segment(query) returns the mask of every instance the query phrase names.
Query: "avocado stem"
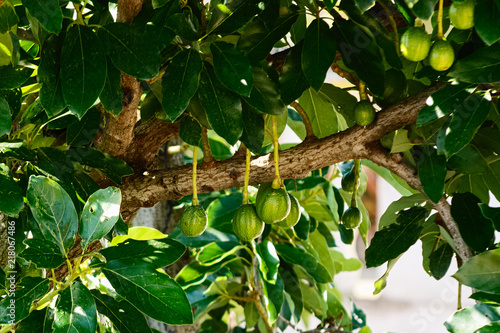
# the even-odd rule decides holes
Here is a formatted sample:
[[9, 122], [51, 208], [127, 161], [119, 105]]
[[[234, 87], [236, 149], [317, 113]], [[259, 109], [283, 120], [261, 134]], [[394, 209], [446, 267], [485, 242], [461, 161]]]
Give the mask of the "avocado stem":
[[443, 38], [443, 23], [442, 25], [443, 17], [443, 0], [439, 0], [439, 5], [437, 21], [438, 25], [438, 29], [437, 36], [436, 36], [438, 40], [442, 40]]
[[280, 188], [281, 184], [281, 181], [279, 173], [279, 147], [277, 129], [277, 121], [276, 116], [272, 116], [272, 125], [273, 135], [274, 157], [275, 175], [275, 179], [273, 182], [272, 186], [275, 190], [276, 189]]
[[198, 200], [197, 191], [196, 179], [197, 177], [197, 151], [198, 147], [194, 146], [193, 147], [193, 156], [192, 169], [193, 167], [192, 176], [193, 195], [192, 200], [192, 205], [195, 206], [199, 204]]
[[366, 91], [366, 86], [365, 82], [361, 81], [359, 83], [359, 88], [360, 100], [368, 100], [368, 99]]
[[245, 176], [244, 180], [243, 199], [243, 205], [244, 205], [248, 204], [249, 198], [248, 200], [249, 195], [248, 190], [249, 180], [250, 166], [250, 162], [251, 154], [249, 149], [246, 149], [246, 159]]

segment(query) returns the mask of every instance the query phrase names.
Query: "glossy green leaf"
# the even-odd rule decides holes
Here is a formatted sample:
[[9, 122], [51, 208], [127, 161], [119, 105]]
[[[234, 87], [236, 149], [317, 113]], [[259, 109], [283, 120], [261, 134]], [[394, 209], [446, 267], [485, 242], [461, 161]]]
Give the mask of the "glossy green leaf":
[[319, 93], [309, 87], [302, 95], [299, 99], [299, 103], [307, 114], [312, 125], [314, 134], [319, 138], [324, 138], [339, 131], [339, 126], [337, 116], [332, 104]]
[[228, 89], [243, 96], [249, 96], [253, 86], [253, 74], [250, 62], [244, 53], [233, 44], [223, 42], [211, 43], [210, 48], [212, 52], [213, 60], [213, 65], [216, 77]]
[[66, 143], [71, 146], [83, 146], [92, 143], [99, 130], [101, 119], [101, 115], [96, 107], [91, 107], [80, 120], [68, 126], [66, 134]]
[[99, 97], [102, 104], [106, 110], [112, 113], [116, 116], [122, 111], [123, 106], [122, 102], [123, 98], [123, 92], [121, 86], [121, 72], [113, 64], [111, 60], [107, 57], [107, 70], [105, 83], [102, 91]]
[[1, 163], [0, 166], [0, 211], [10, 216], [17, 216], [24, 206], [23, 197], [21, 190], [18, 184], [13, 178], [12, 174], [9, 168], [5, 164]]
[[498, 180], [494, 179], [486, 185], [484, 178], [488, 176], [489, 170], [488, 173], [481, 175], [469, 175], [465, 174], [463, 175], [459, 175], [451, 180], [449, 184], [447, 184], [446, 193], [465, 193], [469, 192], [473, 194], [479, 198], [483, 203], [488, 203], [490, 199], [489, 196], [489, 188], [495, 189], [491, 191], [495, 194], [496, 191], [497, 181]]
[[443, 89], [431, 95], [426, 102], [427, 105], [419, 112], [417, 120], [417, 126], [423, 126], [443, 117], [461, 107], [462, 106], [464, 99], [465, 101], [472, 91], [469, 84], [458, 84], [448, 85]]
[[74, 24], [68, 31], [61, 50], [61, 78], [62, 92], [66, 103], [71, 111], [80, 118], [84, 115], [87, 110], [92, 106], [99, 96], [103, 88], [106, 77], [106, 60], [101, 43], [90, 27]]
[[98, 190], [89, 197], [83, 209], [80, 220], [80, 226], [79, 233], [82, 239], [81, 243], [83, 251], [92, 242], [100, 239], [106, 235], [113, 227], [119, 218], [121, 201], [121, 189], [114, 187], [110, 187]]
[[244, 247], [239, 242], [233, 241], [222, 241], [220, 242], [214, 242], [204, 246], [198, 255], [197, 258], [201, 265], [206, 266], [211, 266], [217, 264], [222, 261], [227, 257], [232, 255]]
[[494, 229], [492, 221], [482, 215], [480, 208], [478, 205], [480, 202], [479, 198], [470, 193], [454, 193], [451, 206], [451, 213], [458, 226], [461, 236], [470, 248], [477, 252], [481, 252], [487, 249], [494, 239]]
[[21, 255], [23, 258], [34, 263], [40, 268], [56, 268], [60, 266], [67, 259], [61, 253], [57, 245], [47, 240], [43, 240], [35, 238], [23, 240], [25, 244], [29, 247], [23, 251]]
[[208, 275], [216, 272], [229, 263], [239, 260], [235, 255], [231, 255], [226, 257], [222, 260], [216, 264], [211, 266], [202, 266], [198, 261], [193, 261], [188, 265], [183, 267], [174, 280], [181, 285], [185, 288], [203, 283], [206, 279]]
[[474, 23], [476, 32], [487, 45], [492, 45], [500, 39], [500, 8], [496, 0], [485, 0], [481, 1], [478, 1], [474, 9]]
[[319, 94], [334, 105], [336, 111], [343, 115], [347, 122], [351, 121], [351, 124], [354, 124], [354, 109], [357, 103], [358, 103], [357, 99], [346, 90], [340, 88], [327, 83], [324, 83], [319, 93]]
[[[491, 98], [488, 92], [483, 96], [477, 94], [474, 94], [468, 99], [462, 105], [453, 115], [445, 134], [444, 143], [443, 147], [447, 158], [448, 158], [459, 151], [470, 142], [479, 128], [486, 119], [490, 108], [490, 102]], [[438, 146], [441, 144], [438, 140]]]
[[[308, 249], [308, 252], [316, 256], [317, 258], [323, 265], [328, 271], [331, 276], [335, 276], [337, 272], [334, 261], [332, 257], [325, 238], [318, 230], [317, 226], [314, 231], [310, 233], [309, 237], [309, 241], [313, 248]], [[320, 224], [318, 222], [318, 227]]]
[[278, 85], [261, 67], [253, 67], [253, 87], [249, 97], [242, 96], [245, 101], [257, 110], [267, 114], [276, 115], [281, 115], [286, 111], [286, 107], [282, 100], [281, 101]]
[[22, 2], [31, 15], [36, 18], [45, 29], [50, 32], [57, 34], [61, 31], [62, 27], [63, 15], [60, 7], [59, 6], [59, 1], [55, 0], [23, 0]]
[[473, 53], [457, 61], [450, 71], [449, 75], [463, 82], [478, 83], [491, 83], [500, 81], [500, 44], [494, 44], [494, 45], [480, 49]]
[[20, 86], [26, 81], [27, 81], [33, 72], [33, 69], [25, 67], [15, 67], [8, 65], [4, 66], [0, 66], [0, 89], [12, 89]]
[[220, 231], [228, 233], [232, 233], [232, 219], [237, 209], [241, 206], [242, 202], [242, 193], [234, 193], [229, 195], [221, 197], [215, 200], [208, 206], [207, 210], [207, 214], [209, 222], [209, 226]]
[[294, 312], [296, 317], [300, 318], [302, 313], [303, 305], [303, 299], [302, 294], [300, 288], [300, 284], [299, 279], [297, 275], [291, 265], [290, 265], [285, 262], [280, 263], [279, 274], [282, 279], [284, 283], [284, 288], [286, 292], [290, 297], [292, 299], [295, 310]]
[[444, 156], [438, 155], [436, 149], [426, 149], [420, 154], [418, 165], [418, 172], [421, 183], [426, 195], [434, 202], [438, 202], [443, 197], [445, 181], [447, 171], [446, 164], [446, 160]]
[[301, 59], [302, 69], [305, 76], [310, 85], [317, 91], [321, 88], [326, 77], [326, 73], [332, 64], [335, 58], [337, 48], [337, 44], [334, 36], [327, 23], [323, 19], [319, 18], [309, 24], [305, 33]]
[[202, 68], [202, 62], [199, 53], [193, 49], [189, 49], [181, 52], [176, 55], [168, 66], [162, 79], [162, 92], [163, 96], [162, 103], [162, 107], [172, 121], [176, 120], [187, 108], [190, 100], [196, 92], [199, 83], [200, 75]]
[[215, 32], [222, 34], [232, 33], [240, 28], [254, 16], [262, 11], [262, 2], [258, 0], [234, 0], [224, 3], [219, 3], [213, 10], [211, 18], [207, 28], [207, 32]]
[[181, 139], [185, 142], [193, 146], [198, 146], [202, 136], [202, 128], [197, 120], [189, 116], [185, 116], [180, 122], [179, 127], [180, 128], [179, 133]]
[[492, 221], [496, 230], [500, 232], [500, 208], [498, 207], [489, 207], [488, 205], [480, 203], [479, 206], [483, 215], [484, 216]]
[[68, 332], [94, 332], [97, 327], [97, 316], [96, 305], [92, 296], [88, 288], [80, 282], [75, 281], [67, 288], [60, 292], [60, 296], [56, 305], [54, 316], [53, 332], [57, 333]]
[[284, 282], [278, 274], [274, 284], [264, 280], [263, 287], [263, 293], [265, 298], [267, 298], [267, 302], [264, 302], [268, 311], [270, 314], [270, 320], [273, 321], [277, 319], [283, 305], [284, 299]]
[[44, 328], [44, 323], [46, 316], [47, 312], [47, 308], [44, 309], [32, 311], [29, 316], [22, 321], [16, 328], [16, 333], [38, 333], [43, 332], [45, 333]]
[[368, 9], [373, 5], [375, 1], [373, 0], [355, 0], [356, 6], [361, 10], [359, 11], [364, 12]]
[[418, 240], [422, 229], [421, 222], [426, 216], [428, 212], [424, 207], [412, 207], [410, 209], [400, 212], [397, 219], [397, 223], [394, 223], [376, 232], [371, 241], [370, 245], [365, 252], [366, 263], [367, 267], [376, 267], [381, 265], [387, 261], [396, 258], [400, 255], [405, 252]]
[[299, 98], [302, 94], [310, 85], [307, 80], [302, 69], [301, 57], [304, 43], [300, 42], [292, 47], [286, 58], [280, 73], [279, 82], [281, 98], [285, 104], [289, 104]]
[[366, 83], [369, 89], [377, 96], [383, 96], [384, 90], [384, 83], [385, 71], [383, 63], [383, 59], [379, 48], [370, 32], [366, 28], [351, 21], [342, 21], [336, 20], [333, 29], [344, 64], [349, 68], [355, 71], [359, 78]]
[[285, 244], [280, 243], [275, 245], [275, 247], [279, 255], [287, 262], [291, 264], [295, 264], [301, 266], [319, 283], [327, 283], [332, 281], [332, 277], [326, 268], [312, 255], [300, 248]]
[[264, 280], [271, 284], [277, 283], [278, 273], [278, 269], [280, 261], [278, 255], [274, 246], [271, 242], [266, 240], [258, 244], [256, 248], [257, 254], [258, 254], [257, 259], [259, 263], [259, 269], [261, 273]]
[[447, 320], [444, 324], [448, 331], [452, 333], [467, 333], [474, 332], [478, 329], [495, 321], [500, 321], [500, 307], [486, 304], [479, 303], [462, 309], [454, 313], [452, 317]]
[[133, 169], [123, 161], [111, 155], [99, 151], [91, 147], [79, 147], [68, 152], [68, 153], [74, 160], [83, 164], [103, 171], [106, 175], [109, 178], [118, 185], [122, 185], [121, 180], [122, 177], [128, 175], [133, 174]]
[[383, 214], [380, 218], [379, 225], [379, 230], [391, 224], [396, 222], [397, 216], [397, 212], [404, 210], [404, 209], [419, 205], [425, 201], [426, 201], [426, 197], [422, 193], [418, 193], [408, 196], [403, 196], [399, 199], [391, 203]]
[[153, 9], [154, 8], [158, 8], [163, 6], [170, 1], [168, 0], [152, 0]]
[[0, 7], [0, 34], [4, 34], [8, 33], [11, 29], [17, 25], [19, 21], [19, 18], [16, 13], [14, 6], [8, 1], [4, 1]]
[[[0, 301], [0, 324], [7, 324], [11, 321], [15, 323], [27, 317], [30, 313], [30, 309], [33, 302], [43, 296], [49, 290], [49, 280], [44, 278], [26, 276], [16, 286], [15, 293], [10, 293]], [[15, 309], [14, 314], [12, 314], [9, 307], [14, 303], [15, 305]]]
[[430, 255], [430, 259], [429, 266], [432, 276], [438, 280], [442, 278], [447, 272], [451, 262], [454, 252], [450, 245], [445, 243], [440, 246]]
[[470, 144], [466, 146], [456, 154], [451, 157], [447, 162], [447, 167], [458, 172], [469, 174], [481, 174], [489, 170], [488, 163], [477, 149], [477, 148]]
[[113, 260], [104, 267], [102, 269], [105, 275], [118, 294], [134, 305], [138, 309], [150, 317], [163, 322], [174, 325], [187, 324], [191, 324], [193, 320], [190, 304], [182, 288], [172, 279], [168, 275], [159, 272], [153, 267], [146, 263], [136, 260]]
[[58, 114], [67, 106], [63, 96], [62, 86], [60, 73], [61, 63], [61, 52], [63, 45], [65, 33], [60, 35], [52, 35], [47, 38], [44, 43], [41, 52], [41, 61], [38, 70], [38, 80], [42, 85], [40, 92], [40, 100], [45, 109], [47, 114], [50, 118]]
[[213, 69], [209, 64], [205, 64], [201, 74], [198, 92], [199, 99], [201, 103], [206, 111], [209, 123], [216, 133], [226, 140], [229, 144], [234, 145], [242, 134], [243, 127], [242, 120], [242, 108], [239, 96], [228, 90], [218, 81], [214, 73]]
[[124, 23], [111, 23], [102, 27], [98, 31], [98, 35], [109, 57], [117, 68], [126, 73], [139, 79], [149, 79], [157, 75], [161, 62], [159, 50], [151, 46], [149, 41], [145, 39], [139, 34]]
[[307, 240], [309, 236], [309, 234], [311, 219], [308, 213], [302, 207], [301, 210], [301, 215], [297, 224], [293, 227], [295, 233], [298, 238], [303, 240]]
[[262, 146], [264, 141], [265, 132], [264, 131], [264, 116], [243, 100], [242, 102], [243, 131], [240, 140], [249, 150], [255, 154], [260, 154], [262, 150]]
[[497, 321], [490, 324], [484, 326], [473, 332], [475, 333], [496, 333], [500, 331], [500, 321]]
[[74, 244], [78, 227], [78, 219], [75, 207], [68, 193], [56, 182], [48, 178], [41, 176], [31, 176], [29, 180], [27, 192], [27, 197], [30, 208], [34, 218], [45, 239], [58, 245], [63, 256], [66, 257], [68, 252]]
[[195, 41], [199, 38], [198, 33], [199, 24], [197, 19], [190, 10], [185, 10], [180, 13], [173, 14], [168, 18], [166, 22], [166, 26], [171, 29], [179, 36], [189, 41]]
[[152, 332], [144, 315], [140, 312], [131, 304], [125, 300], [118, 301], [112, 297], [102, 294], [97, 290], [90, 290], [95, 302], [97, 310], [100, 314], [104, 315], [110, 319], [115, 327], [122, 333], [139, 333], [146, 332], [144, 333]]
[[296, 7], [282, 7], [282, 9], [279, 16], [272, 27], [267, 27], [264, 21], [259, 17], [254, 18], [244, 29], [238, 41], [238, 47], [245, 53], [246, 53], [251, 62], [257, 62], [265, 58], [277, 42], [289, 32], [291, 26], [296, 20], [298, 16]]
[[429, 19], [434, 12], [434, 9], [438, 1], [439, 0], [419, 0], [412, 8], [417, 17], [423, 20], [425, 20]]
[[498, 294], [494, 294], [482, 292], [474, 292], [469, 298], [480, 301], [480, 302], [492, 304], [496, 305], [500, 305], [500, 295]]

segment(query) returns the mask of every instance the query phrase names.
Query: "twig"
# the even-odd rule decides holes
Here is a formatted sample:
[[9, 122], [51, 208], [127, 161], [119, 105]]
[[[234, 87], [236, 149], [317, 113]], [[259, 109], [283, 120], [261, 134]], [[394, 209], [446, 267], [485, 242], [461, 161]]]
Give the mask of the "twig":
[[210, 163], [216, 160], [213, 157], [209, 143], [208, 135], [207, 130], [206, 128], [202, 128], [202, 145], [204, 157], [203, 155], [203, 162], [206, 163]]
[[290, 104], [290, 106], [296, 110], [298, 114], [302, 117], [303, 122], [305, 126], [306, 132], [306, 139], [313, 138], [315, 137], [313, 130], [313, 128], [308, 115], [307, 114], [300, 104], [296, 101], [295, 101]]

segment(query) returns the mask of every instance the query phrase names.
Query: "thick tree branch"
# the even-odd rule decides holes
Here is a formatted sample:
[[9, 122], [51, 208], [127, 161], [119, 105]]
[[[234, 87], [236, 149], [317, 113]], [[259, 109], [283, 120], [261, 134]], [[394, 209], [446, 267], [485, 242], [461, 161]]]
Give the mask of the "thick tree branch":
[[[303, 178], [311, 171], [340, 162], [355, 158], [366, 158], [370, 155], [366, 147], [368, 143], [377, 141], [385, 135], [408, 124], [415, 123], [419, 110], [423, 107], [428, 96], [442, 88], [444, 84], [439, 83], [422, 92], [388, 108], [377, 114], [377, 118], [373, 124], [365, 128], [357, 126], [323, 139], [315, 139], [307, 140], [297, 146], [280, 153], [280, 174], [285, 178]], [[138, 207], [150, 207], [160, 201], [171, 199], [178, 199], [192, 193], [191, 176], [191, 165], [186, 165], [176, 168], [150, 172], [143, 175], [137, 175], [129, 177], [124, 180], [125, 185], [123, 191], [123, 207], [131, 208]], [[199, 193], [203, 193], [230, 188], [241, 187], [244, 183], [244, 177], [245, 165], [244, 156], [236, 156], [226, 160], [215, 162], [208, 167], [202, 163], [199, 167], [198, 179]], [[251, 164], [250, 184], [254, 185], [272, 181], [274, 174], [273, 157], [269, 154], [253, 157]]]

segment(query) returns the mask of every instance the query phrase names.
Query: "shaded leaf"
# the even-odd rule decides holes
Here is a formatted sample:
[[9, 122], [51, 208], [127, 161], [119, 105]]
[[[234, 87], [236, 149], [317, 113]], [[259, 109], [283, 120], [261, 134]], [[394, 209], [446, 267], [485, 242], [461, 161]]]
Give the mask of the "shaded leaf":
[[22, 2], [24, 6], [28, 9], [30, 14], [37, 19], [44, 28], [48, 31], [57, 34], [61, 31], [63, 18], [62, 12], [59, 6], [59, 1], [55, 0], [23, 0]]
[[274, 81], [262, 67], [253, 67], [253, 87], [249, 96], [241, 96], [245, 101], [257, 110], [267, 114], [276, 115], [281, 115], [286, 111], [286, 107], [280, 97], [280, 93], [277, 82]]
[[463, 82], [478, 83], [491, 83], [500, 81], [500, 44], [496, 44], [491, 46], [482, 48], [467, 56], [457, 61], [450, 71], [449, 75]]
[[233, 44], [223, 42], [211, 43], [210, 48], [212, 52], [215, 75], [226, 88], [241, 95], [249, 96], [253, 86], [253, 74], [250, 62], [244, 53]]
[[216, 32], [220, 34], [232, 33], [240, 28], [254, 16], [262, 11], [262, 2], [258, 0], [234, 0], [224, 3], [219, 3], [213, 10], [211, 18], [207, 28], [207, 32]]
[[181, 139], [185, 142], [193, 146], [198, 146], [202, 136], [202, 129], [198, 121], [193, 118], [188, 116], [182, 118], [179, 125], [179, 134]]
[[434, 202], [438, 202], [443, 197], [445, 181], [447, 170], [445, 157], [437, 154], [437, 150], [429, 148], [423, 151], [419, 158], [418, 167], [418, 172], [421, 183], [426, 195]]
[[23, 240], [25, 244], [29, 247], [23, 251], [21, 255], [25, 260], [31, 261], [35, 264], [40, 268], [55, 268], [59, 267], [62, 263], [66, 261], [66, 257], [61, 254], [60, 250], [57, 245], [46, 240], [37, 239], [37, 238]]
[[19, 18], [16, 13], [14, 6], [8, 1], [4, 1], [0, 7], [0, 34], [6, 34], [14, 27], [18, 24], [19, 20]]
[[255, 154], [260, 154], [262, 150], [262, 147], [264, 140], [265, 133], [264, 128], [264, 116], [243, 100], [242, 102], [243, 131], [240, 140], [249, 150]]
[[67, 288], [60, 292], [60, 296], [56, 305], [54, 316], [53, 332], [95, 332], [97, 325], [97, 314], [95, 302], [88, 288], [80, 282], [75, 281]]
[[280, 73], [279, 83], [282, 101], [286, 104], [290, 104], [301, 96], [302, 94], [310, 85], [307, 80], [302, 69], [302, 53], [304, 42], [302, 41], [292, 47], [286, 58]]
[[451, 263], [452, 258], [454, 253], [450, 245], [444, 243], [435, 250], [430, 256], [429, 269], [432, 276], [438, 280], [442, 278], [446, 273]]
[[[49, 290], [49, 280], [44, 278], [26, 276], [16, 286], [15, 293], [10, 293], [0, 301], [0, 324], [7, 324], [11, 321], [11, 323], [15, 323], [29, 316], [31, 307], [33, 302], [43, 296]], [[13, 302], [15, 305], [15, 313], [12, 315], [9, 307]]]
[[412, 9], [418, 18], [425, 20], [429, 19], [434, 12], [434, 9], [438, 0], [419, 0], [413, 7]]
[[10, 216], [17, 216], [24, 206], [23, 197], [21, 189], [16, 181], [14, 180], [11, 172], [7, 165], [0, 163], [0, 211]]
[[314, 134], [319, 138], [323, 138], [339, 131], [339, 126], [337, 116], [332, 104], [313, 89], [309, 87], [302, 95], [299, 99], [299, 103], [307, 114], [308, 115], [312, 125]]
[[122, 102], [123, 98], [123, 92], [121, 86], [121, 72], [113, 64], [109, 57], [107, 59], [107, 69], [105, 83], [102, 91], [99, 96], [100, 101], [106, 110], [112, 113], [116, 116], [122, 111], [123, 106]]
[[15, 67], [8, 65], [6, 66], [0, 66], [0, 89], [12, 89], [20, 86], [29, 79], [32, 73], [33, 73], [33, 69], [25, 67]]
[[470, 144], [466, 146], [456, 154], [449, 158], [447, 162], [447, 167], [458, 172], [469, 174], [480, 174], [486, 172], [488, 169], [488, 163], [477, 149]]
[[83, 146], [88, 144], [92, 142], [97, 134], [98, 133], [101, 120], [101, 115], [96, 107], [92, 107], [92, 108], [88, 110], [82, 118], [78, 121], [69, 125], [66, 134], [66, 143], [71, 146]]
[[285, 244], [276, 244], [275, 247], [279, 255], [287, 262], [291, 264], [295, 264], [303, 267], [317, 282], [322, 283], [327, 283], [332, 281], [332, 277], [326, 268], [313, 256], [302, 249]]
[[478, 34], [481, 38], [487, 45], [491, 45], [500, 39], [500, 8], [496, 0], [485, 0], [481, 1], [478, 1], [474, 9], [474, 21], [475, 29]]
[[42, 85], [40, 92], [40, 100], [45, 109], [47, 114], [50, 118], [56, 115], [64, 109], [66, 105], [63, 95], [60, 71], [61, 65], [61, 52], [63, 45], [65, 34], [49, 36], [45, 41], [42, 48], [40, 57], [41, 61], [38, 70], [38, 80]]

